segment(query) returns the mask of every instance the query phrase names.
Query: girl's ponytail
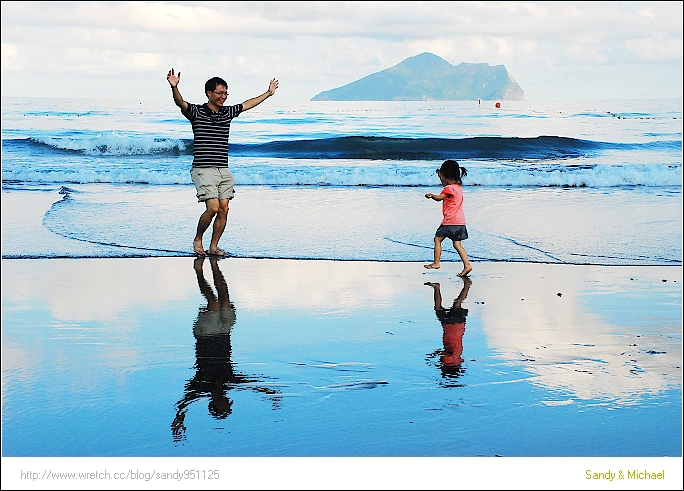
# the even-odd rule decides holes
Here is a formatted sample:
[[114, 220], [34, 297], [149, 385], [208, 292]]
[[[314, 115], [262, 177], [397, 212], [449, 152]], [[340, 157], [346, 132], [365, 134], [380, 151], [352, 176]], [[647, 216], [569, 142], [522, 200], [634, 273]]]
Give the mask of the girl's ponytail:
[[467, 170], [464, 168], [459, 166], [458, 162], [450, 159], [445, 161], [442, 165], [440, 169], [440, 173], [445, 177], [450, 180], [454, 180], [457, 184], [462, 185], [462, 177], [467, 176]]

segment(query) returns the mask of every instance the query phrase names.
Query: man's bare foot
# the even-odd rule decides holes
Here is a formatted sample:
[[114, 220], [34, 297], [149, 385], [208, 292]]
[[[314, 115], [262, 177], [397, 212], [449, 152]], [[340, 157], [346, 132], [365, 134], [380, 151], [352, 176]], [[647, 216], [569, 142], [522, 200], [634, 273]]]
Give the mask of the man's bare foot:
[[433, 262], [433, 263], [423, 266], [427, 269], [439, 269], [440, 267], [440, 265]]
[[426, 285], [434, 287], [439, 287], [440, 285], [439, 283], [427, 282], [425, 282], [424, 285]]
[[460, 272], [457, 276], [461, 277], [465, 277], [468, 274], [473, 270], [472, 266], [467, 266], [466, 268], [465, 266], [461, 273]]
[[202, 243], [202, 240], [197, 238], [193, 240], [193, 245], [194, 253], [200, 256], [204, 256], [205, 254]]
[[227, 255], [225, 251], [217, 247], [214, 249], [208, 249], [206, 252], [207, 255], [216, 257], [220, 258], [224, 258]]

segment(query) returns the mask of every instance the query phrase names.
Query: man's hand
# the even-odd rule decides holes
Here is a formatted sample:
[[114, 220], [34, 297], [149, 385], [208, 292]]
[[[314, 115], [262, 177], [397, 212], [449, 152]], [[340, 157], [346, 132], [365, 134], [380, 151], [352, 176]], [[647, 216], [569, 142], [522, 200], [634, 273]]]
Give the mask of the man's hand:
[[188, 103], [184, 101], [177, 87], [180, 81], [181, 73], [179, 70], [177, 77], [175, 74], [173, 68], [167, 73], [167, 80], [172, 88], [172, 93], [175, 104], [181, 109], [181, 112], [187, 116], [188, 107], [189, 107]]
[[[168, 73], [167, 76], [167, 80], [171, 86], [172, 87], [177, 87], [177, 86], [180, 81], [181, 74], [180, 70], [177, 76], [175, 76], [173, 67]], [[276, 83], [276, 88], [277, 86], [277, 81]]]
[[243, 111], [248, 110], [256, 106], [271, 96], [274, 95], [278, 87], [278, 80], [274, 78], [270, 81], [268, 91], [264, 92], [264, 93], [257, 97], [252, 98], [243, 102]]
[[[278, 87], [278, 80], [274, 78], [270, 81], [268, 92], [269, 92], [271, 96], [274, 95]], [[179, 76], [180, 78], [180, 74], [179, 72]]]

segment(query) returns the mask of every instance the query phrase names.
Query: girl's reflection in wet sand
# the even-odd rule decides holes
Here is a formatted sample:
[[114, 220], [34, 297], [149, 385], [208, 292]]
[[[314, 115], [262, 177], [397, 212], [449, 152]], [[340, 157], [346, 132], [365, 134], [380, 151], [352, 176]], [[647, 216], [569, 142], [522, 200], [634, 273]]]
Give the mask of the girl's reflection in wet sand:
[[443, 348], [428, 355], [427, 359], [431, 360], [438, 356], [440, 361], [436, 363], [440, 369], [445, 380], [441, 385], [448, 387], [454, 387], [462, 385], [454, 383], [466, 370], [462, 365], [463, 339], [468, 311], [460, 306], [466, 298], [472, 282], [468, 277], [462, 277], [463, 285], [462, 290], [449, 309], [445, 309], [442, 305], [442, 297], [439, 283], [426, 282], [425, 285], [431, 286], [434, 291], [434, 310], [443, 327]]

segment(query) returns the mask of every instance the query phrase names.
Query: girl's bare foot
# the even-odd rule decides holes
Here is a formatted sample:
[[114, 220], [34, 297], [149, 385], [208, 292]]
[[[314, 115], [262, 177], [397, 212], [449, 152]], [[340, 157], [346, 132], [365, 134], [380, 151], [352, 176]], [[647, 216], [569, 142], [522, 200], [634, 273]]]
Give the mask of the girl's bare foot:
[[423, 266], [427, 269], [439, 269], [440, 267], [440, 265], [433, 262], [433, 263]]
[[468, 274], [473, 270], [472, 266], [467, 266], [466, 268], [465, 266], [461, 273], [460, 272], [457, 276], [461, 277], [465, 277]]
[[194, 253], [200, 256], [205, 256], [205, 252], [203, 248], [202, 241], [202, 240], [197, 238], [193, 240], [193, 245]]

